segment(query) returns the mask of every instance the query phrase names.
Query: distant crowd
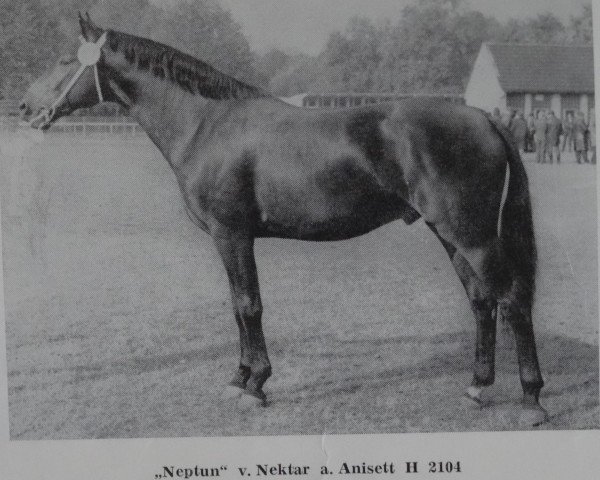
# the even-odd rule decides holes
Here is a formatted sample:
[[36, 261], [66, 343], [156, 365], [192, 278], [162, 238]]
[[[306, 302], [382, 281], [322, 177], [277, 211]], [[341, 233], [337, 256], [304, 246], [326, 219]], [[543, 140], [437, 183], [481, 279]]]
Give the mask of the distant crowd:
[[561, 163], [561, 154], [566, 151], [575, 153], [575, 160], [578, 164], [589, 163], [596, 164], [596, 137], [594, 108], [590, 112], [590, 121], [586, 121], [584, 113], [580, 111], [572, 113], [568, 111], [562, 120], [557, 117], [554, 111], [538, 110], [535, 116], [532, 112], [526, 120], [521, 110], [513, 111], [503, 116], [497, 107], [492, 113], [492, 117], [501, 122], [510, 129], [518, 145], [521, 152], [536, 152], [536, 163], [553, 163], [555, 158], [557, 163]]

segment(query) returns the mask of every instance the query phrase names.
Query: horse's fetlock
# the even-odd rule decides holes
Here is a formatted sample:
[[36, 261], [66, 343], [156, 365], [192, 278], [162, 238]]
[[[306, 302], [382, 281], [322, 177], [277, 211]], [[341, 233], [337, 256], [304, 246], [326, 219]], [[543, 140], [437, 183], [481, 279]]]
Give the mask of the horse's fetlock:
[[271, 365], [262, 365], [257, 367], [253, 367], [252, 372], [252, 378], [257, 380], [257, 381], [261, 386], [272, 374], [272, 369]]
[[244, 382], [248, 380], [248, 379], [251, 375], [251, 368], [248, 366], [240, 364], [237, 374], [238, 374], [240, 378], [242, 378]]
[[539, 378], [535, 379], [530, 380], [524, 379], [521, 381], [523, 390], [526, 395], [533, 395], [537, 398], [540, 392], [544, 385], [543, 379]]
[[495, 373], [493, 365], [486, 368], [476, 368], [475, 371], [472, 382], [472, 386], [480, 387], [484, 387], [491, 386], [495, 381]]
[[267, 365], [259, 368], [258, 371], [254, 372], [259, 377], [267, 379], [267, 378], [271, 377], [272, 373], [272, 369], [271, 365]]
[[271, 365], [262, 365], [260, 366], [253, 366], [252, 374], [246, 385], [246, 389], [252, 392], [262, 392], [262, 388], [265, 383], [272, 373]]

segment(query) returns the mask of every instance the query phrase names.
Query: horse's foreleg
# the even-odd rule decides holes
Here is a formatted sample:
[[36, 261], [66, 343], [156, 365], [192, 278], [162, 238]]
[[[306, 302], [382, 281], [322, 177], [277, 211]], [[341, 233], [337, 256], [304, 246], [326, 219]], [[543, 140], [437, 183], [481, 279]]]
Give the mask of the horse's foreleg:
[[457, 250], [454, 246], [441, 237], [433, 225], [428, 225], [438, 238], [444, 247], [467, 294], [471, 308], [476, 320], [476, 336], [474, 374], [471, 385], [466, 392], [468, 397], [480, 405], [484, 403], [482, 396], [483, 388], [494, 384], [495, 374], [496, 321], [496, 302], [491, 292], [477, 276], [467, 261]]
[[229, 279], [234, 310], [240, 331], [241, 349], [241, 365], [233, 380], [232, 385], [236, 387], [244, 387], [244, 391], [250, 398], [246, 398], [245, 403], [253, 403], [264, 404], [266, 400], [262, 387], [271, 374], [271, 367], [267, 352], [261, 321], [262, 309], [257, 272], [253, 249], [253, 238], [249, 235], [232, 232], [221, 229], [213, 233], [213, 237], [218, 250], [223, 260]]
[[240, 397], [243, 393], [251, 374], [251, 363], [252, 359], [250, 347], [245, 325], [239, 312], [235, 300], [235, 291], [231, 277], [228, 271], [233, 310], [237, 325], [238, 325], [240, 341], [240, 360], [238, 368], [229, 384], [225, 389], [223, 393], [223, 398], [227, 399]]

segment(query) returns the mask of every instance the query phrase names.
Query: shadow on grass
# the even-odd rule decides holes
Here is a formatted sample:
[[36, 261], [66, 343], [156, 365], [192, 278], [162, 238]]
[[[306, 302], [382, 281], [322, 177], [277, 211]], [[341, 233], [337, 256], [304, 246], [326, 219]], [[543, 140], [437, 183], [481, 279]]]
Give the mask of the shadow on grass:
[[[303, 374], [304, 383], [295, 385], [289, 393], [293, 396], [308, 389], [312, 400], [316, 400], [364, 389], [376, 396], [387, 388], [397, 385], [434, 383], [449, 377], [470, 379], [473, 369], [474, 336], [472, 332], [456, 332], [427, 336], [406, 336], [344, 341], [326, 338], [325, 342], [331, 344], [331, 350], [316, 354], [310, 345], [287, 342], [278, 344], [275, 349], [279, 355], [285, 355], [286, 346], [293, 350], [287, 354], [302, 357], [311, 365], [330, 364], [320, 373], [317, 367], [310, 368], [313, 378], [309, 380]], [[546, 384], [541, 396], [546, 400], [567, 395], [589, 396], [591, 404], [598, 406], [598, 347], [577, 340], [543, 332], [536, 335], [541, 365]], [[502, 399], [502, 395], [494, 404], [511, 403], [520, 396], [517, 360], [513, 337], [505, 332], [499, 332], [496, 363], [496, 373], [505, 377], [513, 377], [519, 393], [511, 394], [512, 400]], [[403, 347], [409, 346], [415, 356], [404, 363], [401, 350], [396, 360], [391, 350], [394, 346]], [[368, 359], [377, 357], [379, 351], [385, 351], [390, 361], [380, 370]], [[566, 411], [556, 411], [555, 415], [562, 415]]]

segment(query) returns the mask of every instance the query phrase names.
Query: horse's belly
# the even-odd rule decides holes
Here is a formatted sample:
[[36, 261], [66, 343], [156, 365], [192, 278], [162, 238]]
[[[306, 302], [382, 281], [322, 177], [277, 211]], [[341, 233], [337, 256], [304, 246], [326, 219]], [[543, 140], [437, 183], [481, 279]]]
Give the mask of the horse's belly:
[[290, 199], [263, 206], [261, 209], [259, 235], [306, 240], [323, 241], [341, 240], [355, 237], [366, 233], [394, 220], [401, 218], [408, 219], [407, 210], [408, 205], [395, 195], [385, 194], [381, 192], [374, 192], [369, 196], [360, 196], [346, 195], [334, 197], [316, 194], [307, 196], [301, 199]]

